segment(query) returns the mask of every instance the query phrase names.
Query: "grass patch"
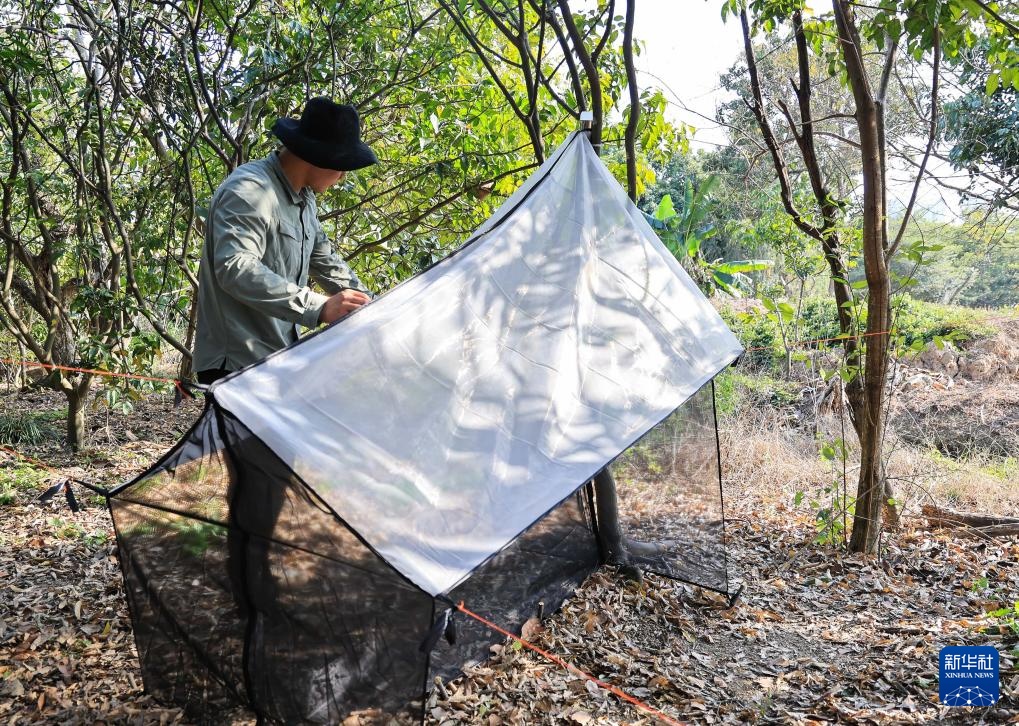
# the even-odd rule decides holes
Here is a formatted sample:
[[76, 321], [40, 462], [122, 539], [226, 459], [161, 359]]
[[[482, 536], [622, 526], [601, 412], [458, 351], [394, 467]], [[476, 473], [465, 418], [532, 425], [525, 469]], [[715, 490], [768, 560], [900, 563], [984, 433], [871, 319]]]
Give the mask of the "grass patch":
[[226, 538], [228, 529], [224, 526], [193, 520], [184, 520], [173, 525], [183, 550], [192, 556], [197, 558], [203, 556], [207, 549], [216, 542]]
[[715, 400], [717, 412], [719, 418], [725, 417], [732, 414], [736, 408], [738, 400], [738, 392], [736, 388], [735, 373], [732, 369], [728, 368], [720, 373], [714, 380], [715, 388]]
[[105, 545], [110, 541], [110, 535], [102, 530], [88, 531], [76, 522], [59, 517], [51, 517], [47, 522], [54, 529], [54, 534], [58, 539], [69, 540], [81, 540], [89, 549], [95, 549]]
[[47, 521], [54, 530], [54, 534], [57, 538], [69, 540], [85, 538], [85, 530], [75, 522], [66, 520], [61, 517], [52, 517]]
[[936, 449], [914, 447], [906, 445], [898, 448], [888, 459], [888, 472], [896, 478], [896, 500], [902, 500], [904, 507], [916, 510], [921, 504], [932, 503], [950, 508], [990, 514], [1012, 516], [1019, 508], [1019, 491], [1014, 484], [1019, 466], [1015, 458], [1004, 459], [979, 453], [957, 458], [946, 455]]
[[0, 414], [0, 443], [7, 444], [16, 444], [37, 445], [47, 441], [59, 439], [61, 434], [57, 424], [66, 416], [66, 412], [56, 411], [23, 411]]
[[21, 493], [35, 490], [47, 474], [27, 465], [21, 464], [0, 470], [0, 506], [9, 505], [17, 501]]
[[1019, 481], [1019, 458], [1013, 457], [1008, 457], [987, 463], [980, 467], [981, 472], [1004, 482], [1014, 482]]
[[985, 476], [1006, 483], [1019, 481], [1019, 458], [1010, 456], [1001, 458], [983, 453], [977, 453], [959, 456], [951, 456], [934, 447], [926, 450], [926, 455], [939, 466], [952, 473], [968, 472]]

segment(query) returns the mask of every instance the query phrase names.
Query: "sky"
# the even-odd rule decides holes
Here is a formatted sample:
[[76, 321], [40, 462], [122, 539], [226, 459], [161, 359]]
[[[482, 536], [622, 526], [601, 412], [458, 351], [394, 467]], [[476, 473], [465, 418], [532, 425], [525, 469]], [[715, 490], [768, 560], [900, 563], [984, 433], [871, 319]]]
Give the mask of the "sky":
[[716, 105], [729, 98], [719, 87], [719, 78], [742, 54], [742, 42], [738, 22], [731, 18], [724, 24], [720, 14], [721, 1], [715, 0], [637, 0], [634, 26], [634, 36], [644, 42], [644, 49], [636, 61], [640, 86], [657, 86], [663, 90], [670, 101], [669, 117], [697, 128], [692, 141], [694, 148], [709, 148], [726, 141], [726, 135], [713, 121]]
[[[742, 37], [737, 17], [721, 21], [721, 0], [637, 0], [634, 34], [645, 46], [635, 62], [639, 73], [638, 82], [641, 87], [655, 86], [663, 90], [670, 102], [668, 114], [671, 120], [683, 122], [695, 128], [691, 143], [691, 148], [707, 150], [727, 142], [727, 134], [713, 121], [717, 105], [733, 98], [719, 86], [719, 76], [730, 68], [743, 54]], [[958, 196], [925, 182], [918, 198], [918, 210], [932, 217], [943, 219], [956, 216], [960, 209]], [[890, 204], [893, 209], [903, 207], [912, 190], [913, 168], [892, 169], [890, 173]], [[930, 168], [938, 174], [950, 174], [948, 166], [932, 161]]]

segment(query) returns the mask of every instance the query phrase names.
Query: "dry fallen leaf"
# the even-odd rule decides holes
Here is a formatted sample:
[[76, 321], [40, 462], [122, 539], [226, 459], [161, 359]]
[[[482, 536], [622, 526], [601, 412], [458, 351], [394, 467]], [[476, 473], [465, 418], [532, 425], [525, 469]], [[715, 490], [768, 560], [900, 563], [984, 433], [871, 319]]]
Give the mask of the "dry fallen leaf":
[[649, 688], [665, 689], [673, 686], [671, 683], [665, 676], [657, 675], [648, 680], [647, 684]]
[[520, 636], [523, 641], [533, 642], [544, 630], [541, 620], [536, 617], [532, 617], [525, 622], [522, 627]]

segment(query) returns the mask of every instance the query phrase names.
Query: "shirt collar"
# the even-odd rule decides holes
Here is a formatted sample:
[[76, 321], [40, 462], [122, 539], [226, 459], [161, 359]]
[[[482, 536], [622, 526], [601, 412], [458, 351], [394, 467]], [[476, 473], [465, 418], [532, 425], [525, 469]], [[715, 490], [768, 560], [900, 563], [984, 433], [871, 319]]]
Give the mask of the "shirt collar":
[[299, 192], [295, 190], [284, 171], [279, 159], [279, 150], [273, 150], [267, 158], [268, 163], [281, 182], [292, 202], [299, 205], [307, 201], [307, 195], [310, 190], [306, 187], [302, 188]]

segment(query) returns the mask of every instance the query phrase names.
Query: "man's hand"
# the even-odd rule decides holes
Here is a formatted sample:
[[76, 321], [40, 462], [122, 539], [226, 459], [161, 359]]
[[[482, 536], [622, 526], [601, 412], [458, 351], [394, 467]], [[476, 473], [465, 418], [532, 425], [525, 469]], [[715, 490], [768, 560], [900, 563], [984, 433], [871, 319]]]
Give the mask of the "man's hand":
[[369, 302], [370, 298], [364, 293], [354, 289], [344, 289], [328, 298], [321, 310], [319, 318], [320, 323], [329, 324], [345, 316], [354, 310]]

